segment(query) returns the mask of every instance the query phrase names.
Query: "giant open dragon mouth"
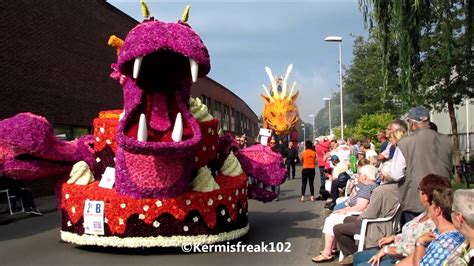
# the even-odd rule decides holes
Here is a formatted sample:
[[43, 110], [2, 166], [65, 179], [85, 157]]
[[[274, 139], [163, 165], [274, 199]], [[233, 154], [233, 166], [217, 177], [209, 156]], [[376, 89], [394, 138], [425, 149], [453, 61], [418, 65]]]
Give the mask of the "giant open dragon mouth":
[[171, 50], [160, 50], [142, 57], [136, 58], [125, 63], [122, 69], [123, 73], [132, 80], [141, 92], [140, 102], [133, 108], [131, 114], [125, 118], [124, 133], [127, 137], [138, 142], [149, 142], [153, 143], [166, 142], [178, 142], [191, 140], [193, 136], [193, 131], [190, 127], [187, 114], [184, 118], [183, 114], [188, 112], [187, 107], [187, 96], [193, 75], [196, 80], [198, 67], [195, 61]]
[[120, 123], [117, 134], [119, 145], [128, 150], [143, 154], [152, 154], [175, 151], [186, 148], [191, 150], [199, 141], [201, 137], [198, 124], [189, 111], [188, 102], [192, 83], [197, 81], [198, 76], [205, 76], [210, 68], [208, 52], [198, 35], [186, 24], [180, 23], [166, 23], [158, 21], [148, 21], [140, 24], [131, 31], [125, 40], [119, 56], [118, 65], [121, 73], [127, 77], [124, 84], [124, 105], [125, 113]]

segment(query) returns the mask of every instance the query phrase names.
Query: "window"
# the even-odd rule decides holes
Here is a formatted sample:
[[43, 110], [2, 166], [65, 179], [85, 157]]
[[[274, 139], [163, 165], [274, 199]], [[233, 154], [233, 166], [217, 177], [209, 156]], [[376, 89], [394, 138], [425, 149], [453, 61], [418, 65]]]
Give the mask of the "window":
[[81, 136], [89, 134], [89, 129], [84, 127], [73, 127], [72, 129], [72, 133], [73, 139], [75, 139], [81, 137]]
[[237, 111], [235, 112], [236, 114], [235, 118], [236, 122], [235, 120], [236, 124], [236, 127], [235, 132], [241, 132], [240, 119], [240, 112]]
[[231, 109], [230, 125], [230, 130], [234, 132], [235, 132], [235, 128], [236, 130], [235, 126], [236, 122], [235, 124], [235, 111], [232, 107]]
[[230, 110], [228, 106], [226, 105], [224, 105], [224, 114], [222, 118], [222, 124], [223, 130], [229, 130], [230, 116]]
[[222, 106], [220, 102], [216, 101], [215, 100], [215, 104], [214, 117], [220, 122], [221, 122]]
[[60, 125], [62, 126], [55, 126], [54, 129], [54, 133], [59, 140], [67, 140], [67, 141], [75, 139], [80, 137], [84, 135], [90, 134], [90, 128], [86, 127], [77, 127], [65, 125]]
[[208, 97], [204, 95], [201, 95], [202, 103], [205, 104], [210, 110], [211, 104], [211, 99]]
[[247, 116], [245, 119], [246, 123], [247, 121], [246, 126], [247, 126], [245, 130], [246, 133], [247, 131], [247, 135], [250, 135], [250, 120]]
[[71, 127], [67, 126], [55, 126], [54, 129], [54, 133], [59, 140], [71, 140], [72, 138], [72, 131]]

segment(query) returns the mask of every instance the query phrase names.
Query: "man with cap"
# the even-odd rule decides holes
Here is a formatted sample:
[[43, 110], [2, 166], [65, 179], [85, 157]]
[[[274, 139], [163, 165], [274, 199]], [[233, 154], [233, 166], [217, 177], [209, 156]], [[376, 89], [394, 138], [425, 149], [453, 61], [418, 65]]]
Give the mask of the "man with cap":
[[402, 225], [420, 214], [424, 209], [419, 199], [419, 193], [418, 188], [420, 180], [425, 176], [429, 174], [436, 174], [450, 179], [452, 168], [452, 160], [453, 146], [450, 137], [439, 133], [429, 129], [429, 111], [421, 106], [410, 109], [407, 119], [412, 134], [404, 138], [399, 141], [392, 160], [391, 169], [391, 174], [394, 181], [399, 181], [400, 193], [403, 205], [403, 212], [401, 220]]
[[325, 208], [332, 210], [336, 204], [336, 200], [339, 196], [339, 189], [345, 188], [347, 181], [350, 177], [346, 172], [348, 169], [348, 164], [341, 162], [337, 155], [331, 155], [330, 159], [334, 167], [332, 174], [330, 176], [331, 182], [332, 180], [330, 193], [332, 201], [325, 204]]

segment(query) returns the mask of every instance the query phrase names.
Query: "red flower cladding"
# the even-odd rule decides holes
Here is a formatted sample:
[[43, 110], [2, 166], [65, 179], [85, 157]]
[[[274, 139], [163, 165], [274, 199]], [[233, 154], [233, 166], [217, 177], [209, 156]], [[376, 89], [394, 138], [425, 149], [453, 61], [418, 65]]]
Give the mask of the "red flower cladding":
[[[237, 177], [219, 176], [215, 179], [221, 188], [211, 192], [200, 192], [190, 191], [182, 194], [174, 198], [156, 198], [138, 199], [122, 195], [112, 190], [99, 187], [97, 182], [84, 186], [63, 183], [62, 191], [61, 208], [67, 212], [73, 224], [77, 223], [83, 215], [84, 209], [84, 204], [86, 199], [104, 201], [105, 205], [104, 214], [111, 231], [115, 234], [121, 234], [126, 231], [127, 219], [132, 215], [137, 214], [148, 224], [152, 224], [158, 216], [164, 213], [168, 213], [180, 221], [184, 220], [187, 214], [193, 210], [198, 210], [209, 228], [215, 228], [217, 219], [216, 216], [216, 211], [219, 205], [225, 205], [229, 212], [231, 220], [236, 220], [238, 211], [246, 212], [248, 207], [247, 204], [248, 190], [247, 185], [247, 176], [243, 174]], [[239, 202], [242, 210], [238, 210]]]
[[116, 134], [116, 129], [118, 125], [120, 113], [123, 111], [121, 110], [111, 110], [109, 111], [103, 111], [99, 113], [99, 117], [94, 119], [93, 123], [94, 131], [94, 151], [98, 152], [105, 148], [108, 144], [115, 153], [117, 149]]
[[196, 152], [195, 162], [194, 163], [193, 168], [198, 169], [206, 165], [211, 161], [217, 159], [217, 145], [219, 136], [218, 135], [218, 119], [211, 119], [213, 120], [203, 122], [199, 121], [199, 125], [202, 133], [202, 138], [198, 146], [198, 150]]

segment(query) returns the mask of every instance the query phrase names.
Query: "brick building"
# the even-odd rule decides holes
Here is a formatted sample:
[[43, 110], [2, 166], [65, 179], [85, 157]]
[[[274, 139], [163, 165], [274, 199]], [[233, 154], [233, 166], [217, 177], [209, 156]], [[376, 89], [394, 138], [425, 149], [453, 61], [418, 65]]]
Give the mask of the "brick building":
[[[0, 80], [1, 84], [0, 95], [0, 120], [22, 112], [31, 112], [45, 117], [53, 124], [56, 134], [71, 139], [91, 132], [92, 119], [102, 110], [120, 109], [122, 105], [122, 91], [119, 83], [109, 77], [111, 63], [116, 61], [115, 49], [107, 45], [108, 37], [113, 34], [123, 38], [138, 22], [104, 0], [76, 1], [51, 1], [12, 0], [1, 2], [0, 15], [2, 38], [0, 38]], [[213, 115], [221, 119], [224, 130], [255, 137], [257, 131], [258, 117], [239, 97], [223, 86], [209, 78], [201, 78], [194, 86], [192, 92], [193, 96], [201, 97], [208, 104]], [[52, 193], [51, 179], [33, 184], [37, 195]]]
[[198, 82], [192, 86], [192, 96], [201, 98], [202, 101], [208, 106], [211, 113], [214, 117], [220, 119], [220, 124], [224, 132], [229, 132], [241, 135], [244, 134], [250, 137], [249, 142], [253, 142], [252, 138], [257, 136], [259, 128], [258, 127], [258, 117], [246, 103], [231, 91], [212, 79], [206, 77], [198, 80]]

